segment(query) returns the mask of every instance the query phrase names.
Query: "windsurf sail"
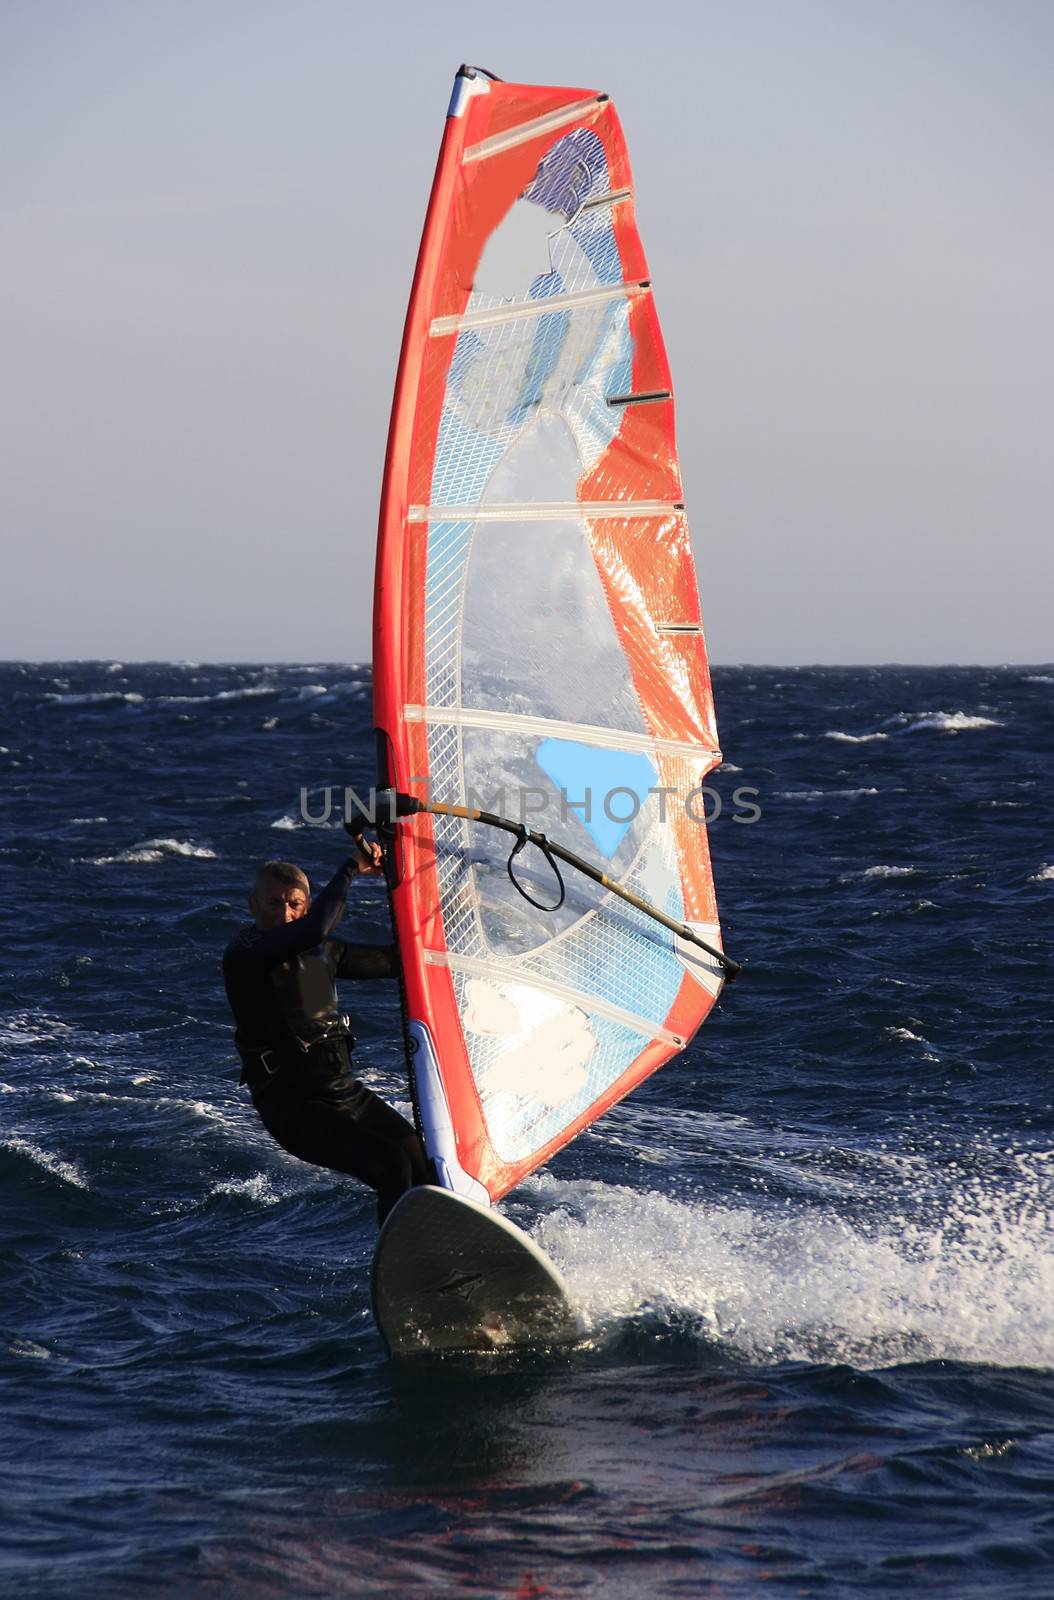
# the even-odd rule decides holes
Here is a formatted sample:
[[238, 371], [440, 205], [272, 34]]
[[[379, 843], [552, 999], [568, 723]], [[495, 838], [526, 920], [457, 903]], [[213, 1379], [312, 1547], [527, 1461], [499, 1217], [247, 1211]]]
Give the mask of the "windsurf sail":
[[[409, 303], [389, 436], [382, 500], [374, 620], [374, 699], [382, 784], [455, 809], [401, 820], [390, 853], [391, 902], [402, 957], [412, 1084], [427, 1146], [444, 1185], [475, 1199], [496, 1200], [686, 1045], [721, 991], [722, 962], [668, 924], [683, 924], [720, 952], [720, 932], [704, 820], [703, 780], [721, 760], [676, 448], [670, 374], [635, 216], [634, 193], [623, 134], [610, 97], [591, 90], [509, 84], [464, 67], [455, 80]], [[508, 836], [463, 814], [487, 810], [559, 843], [631, 898], [569, 870], [557, 903], [550, 854], [529, 845], [511, 864]], [[634, 898], [662, 912], [664, 925], [633, 904]]]

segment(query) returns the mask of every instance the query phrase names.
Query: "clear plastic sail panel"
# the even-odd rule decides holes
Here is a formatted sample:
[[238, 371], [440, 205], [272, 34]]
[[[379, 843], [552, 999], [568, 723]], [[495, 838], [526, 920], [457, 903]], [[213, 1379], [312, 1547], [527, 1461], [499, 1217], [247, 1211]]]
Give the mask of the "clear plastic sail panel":
[[[375, 716], [385, 744], [386, 779], [420, 797], [491, 809], [544, 831], [665, 912], [717, 941], [717, 916], [699, 787], [720, 758], [676, 448], [670, 375], [639, 235], [625, 143], [611, 100], [592, 91], [513, 85], [459, 75], [439, 158], [404, 335], [385, 476], [375, 614]], [[411, 1015], [429, 1042], [461, 1169], [496, 1199], [685, 1044], [720, 990], [720, 970], [700, 951], [571, 872], [559, 910], [540, 910], [518, 891], [507, 873], [509, 837], [455, 818], [420, 816], [400, 826], [399, 883], [392, 894]], [[553, 904], [557, 887], [544, 857], [525, 850], [516, 871], [534, 901]]]

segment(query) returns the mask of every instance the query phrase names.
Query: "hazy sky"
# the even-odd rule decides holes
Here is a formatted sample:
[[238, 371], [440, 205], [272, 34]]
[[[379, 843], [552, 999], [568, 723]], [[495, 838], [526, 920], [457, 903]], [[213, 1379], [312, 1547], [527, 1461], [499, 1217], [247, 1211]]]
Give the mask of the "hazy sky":
[[630, 143], [641, 225], [673, 369], [680, 443], [711, 654], [715, 662], [1038, 661], [1054, 658], [1051, 417], [1054, 386], [1054, 5], [1046, 0], [710, 0], [510, 5], [262, 0], [0, 0], [0, 656], [329, 660], [368, 658], [374, 531], [389, 406], [407, 293], [453, 73], [467, 59], [512, 79], [600, 88], [613, 94]]

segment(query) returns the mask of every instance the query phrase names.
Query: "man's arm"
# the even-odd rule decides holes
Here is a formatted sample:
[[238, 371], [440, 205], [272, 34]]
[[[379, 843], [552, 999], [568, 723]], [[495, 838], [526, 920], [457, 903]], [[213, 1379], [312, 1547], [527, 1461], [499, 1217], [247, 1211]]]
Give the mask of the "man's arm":
[[355, 857], [348, 857], [311, 905], [305, 916], [278, 928], [265, 930], [248, 927], [231, 949], [240, 958], [269, 964], [288, 959], [316, 946], [332, 934], [344, 916], [348, 889], [352, 880], [360, 871]]

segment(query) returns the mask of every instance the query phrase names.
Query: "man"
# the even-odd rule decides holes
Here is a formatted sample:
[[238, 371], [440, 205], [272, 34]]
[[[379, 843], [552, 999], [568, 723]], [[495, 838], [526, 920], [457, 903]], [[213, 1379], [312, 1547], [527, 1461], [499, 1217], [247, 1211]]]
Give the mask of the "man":
[[361, 844], [362, 853], [346, 860], [313, 904], [305, 872], [288, 862], [269, 861], [259, 869], [248, 903], [254, 919], [230, 941], [223, 958], [224, 983], [236, 1024], [236, 1043], [253, 1102], [267, 1130], [284, 1149], [303, 1160], [358, 1178], [377, 1191], [380, 1222], [406, 1189], [431, 1180], [426, 1157], [412, 1125], [353, 1077], [350, 1052], [354, 1041], [338, 1007], [335, 978], [370, 979], [397, 976], [396, 947], [349, 943], [333, 935], [344, 914], [349, 884], [359, 874], [380, 870], [380, 846]]

